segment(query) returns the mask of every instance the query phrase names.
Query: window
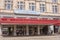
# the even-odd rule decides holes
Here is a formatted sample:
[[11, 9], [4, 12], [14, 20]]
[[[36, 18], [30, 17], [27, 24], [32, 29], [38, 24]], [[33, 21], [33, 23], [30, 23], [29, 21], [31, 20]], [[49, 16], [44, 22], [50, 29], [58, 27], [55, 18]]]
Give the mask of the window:
[[57, 13], [58, 12], [57, 5], [53, 5], [52, 8], [53, 13]]
[[45, 4], [40, 4], [40, 12], [45, 12], [46, 10]]
[[9, 10], [12, 9], [13, 1], [11, 0], [5, 0], [5, 9]]
[[35, 11], [35, 3], [29, 3], [29, 10], [31, 11]]
[[25, 5], [24, 2], [18, 2], [18, 6], [17, 4], [19, 10], [24, 10], [25, 9]]
[[44, 0], [39, 0], [42, 1], [46, 1]]
[[52, 0], [53, 3], [57, 3], [58, 0]]

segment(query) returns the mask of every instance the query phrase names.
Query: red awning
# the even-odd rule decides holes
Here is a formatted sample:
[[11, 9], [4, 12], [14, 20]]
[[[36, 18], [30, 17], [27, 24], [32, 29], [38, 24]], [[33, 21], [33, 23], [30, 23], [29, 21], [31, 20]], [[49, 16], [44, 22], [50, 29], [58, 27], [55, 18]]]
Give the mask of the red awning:
[[59, 19], [55, 25], [60, 26], [60, 21]]
[[60, 23], [57, 23], [54, 25], [59, 26], [60, 26]]
[[36, 19], [32, 19], [20, 18], [0, 18], [0, 23], [4, 23], [13, 24], [39, 24], [46, 25], [44, 24], [48, 25], [52, 25], [50, 24], [54, 25], [59, 22], [60, 24], [60, 19], [59, 21], [57, 20], [46, 20]]

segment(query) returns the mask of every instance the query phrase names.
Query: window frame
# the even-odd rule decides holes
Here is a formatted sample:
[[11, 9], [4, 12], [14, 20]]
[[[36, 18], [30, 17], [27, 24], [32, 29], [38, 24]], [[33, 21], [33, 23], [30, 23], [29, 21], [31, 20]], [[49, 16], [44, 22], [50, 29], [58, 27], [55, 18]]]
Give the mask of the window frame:
[[52, 3], [57, 3], [59, 1], [57, 0], [52, 0]]
[[22, 2], [18, 2], [17, 5], [17, 9], [21, 10], [25, 10], [25, 2], [20, 3]]
[[40, 4], [40, 12], [43, 12], [41, 13], [46, 12], [46, 4], [42, 4], [44, 5]]
[[45, 2], [47, 0], [41, 0], [39, 1]]
[[29, 10], [32, 11], [36, 11], [36, 4], [34, 3], [29, 3]]
[[5, 9], [7, 10], [11, 10], [13, 7], [13, 1], [11, 0], [5, 0]]
[[54, 13], [58, 13], [58, 6], [56, 5], [52, 5], [52, 12]]

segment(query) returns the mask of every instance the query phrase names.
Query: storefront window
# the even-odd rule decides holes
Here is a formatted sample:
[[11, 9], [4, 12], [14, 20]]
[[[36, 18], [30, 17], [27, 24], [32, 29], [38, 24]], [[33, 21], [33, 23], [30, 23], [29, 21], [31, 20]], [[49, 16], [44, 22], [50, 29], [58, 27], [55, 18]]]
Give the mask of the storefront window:
[[2, 35], [5, 36], [9, 36], [7, 35], [12, 36], [14, 32], [14, 26], [12, 25], [2, 25]]
[[30, 27], [29, 25], [29, 35], [38, 35], [37, 26], [35, 25], [36, 26], [31, 25]]
[[54, 32], [57, 33], [58, 33], [59, 26], [54, 26]]
[[21, 36], [26, 35], [26, 27], [24, 25], [20, 26], [22, 25], [17, 25], [17, 27], [16, 32], [17, 36]]
[[8, 28], [2, 28], [2, 32], [3, 36], [5, 36], [9, 35]]

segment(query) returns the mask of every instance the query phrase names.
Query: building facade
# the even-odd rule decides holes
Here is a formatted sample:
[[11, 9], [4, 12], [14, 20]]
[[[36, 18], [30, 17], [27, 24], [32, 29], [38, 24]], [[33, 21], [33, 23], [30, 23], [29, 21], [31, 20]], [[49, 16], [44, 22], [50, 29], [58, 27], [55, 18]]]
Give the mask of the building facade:
[[0, 35], [7, 36], [13, 36], [11, 35], [16, 36], [29, 36], [30, 35], [32, 36], [35, 35], [33, 36], [38, 35], [45, 35], [56, 34], [54, 33], [58, 34], [60, 31], [60, 26], [59, 28], [60, 24], [60, 0], [0, 0]]

